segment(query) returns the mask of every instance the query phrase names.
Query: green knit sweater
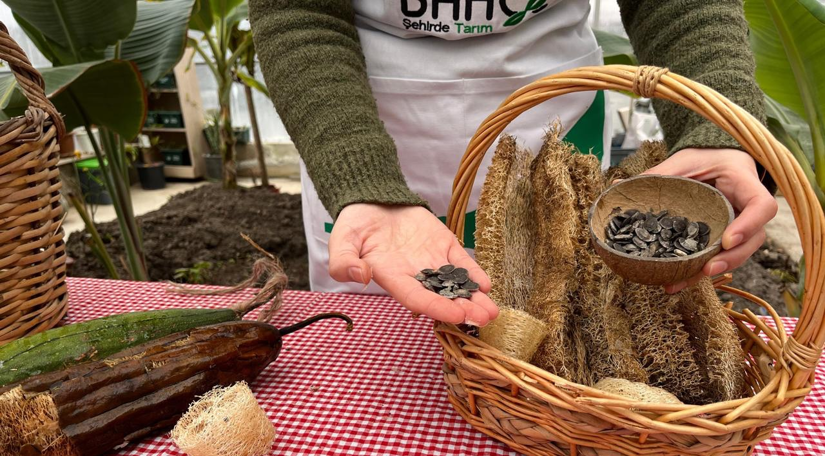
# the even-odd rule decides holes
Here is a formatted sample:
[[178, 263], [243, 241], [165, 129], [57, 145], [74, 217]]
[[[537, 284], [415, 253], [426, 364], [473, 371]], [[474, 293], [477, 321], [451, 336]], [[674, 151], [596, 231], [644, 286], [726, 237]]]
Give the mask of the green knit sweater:
[[[365, 62], [354, 23], [352, 0], [248, 0], [255, 46], [273, 102], [300, 154], [321, 200], [334, 219], [346, 205], [362, 202], [404, 205], [426, 205], [425, 201], [409, 189], [400, 168], [394, 143], [381, 122], [368, 81]], [[749, 48], [742, 0], [619, 0], [623, 22], [640, 63], [664, 67], [713, 88], [764, 121], [763, 97], [754, 79], [755, 64]], [[654, 105], [671, 149], [675, 151], [690, 147], [719, 148], [740, 148], [731, 137], [698, 115], [671, 103], [655, 101]]]

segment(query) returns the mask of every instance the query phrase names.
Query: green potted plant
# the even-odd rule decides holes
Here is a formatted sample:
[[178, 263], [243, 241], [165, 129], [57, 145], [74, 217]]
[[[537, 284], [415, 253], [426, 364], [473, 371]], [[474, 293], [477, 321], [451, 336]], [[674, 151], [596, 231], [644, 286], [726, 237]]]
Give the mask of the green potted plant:
[[219, 114], [216, 110], [210, 110], [207, 114], [205, 122], [203, 132], [209, 146], [209, 153], [204, 155], [205, 165], [205, 170], [206, 178], [213, 181], [222, 181], [223, 163], [220, 148], [220, 130], [221, 126]]
[[160, 138], [157, 136], [138, 135], [138, 139], [141, 161], [135, 163], [142, 189], [152, 190], [165, 188], [164, 162], [161, 156], [159, 146]]

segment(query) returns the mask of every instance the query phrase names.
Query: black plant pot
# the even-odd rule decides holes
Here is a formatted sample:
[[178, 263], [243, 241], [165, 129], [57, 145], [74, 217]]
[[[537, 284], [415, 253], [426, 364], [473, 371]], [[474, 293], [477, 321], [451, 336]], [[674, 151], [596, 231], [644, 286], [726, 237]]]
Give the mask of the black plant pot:
[[100, 205], [110, 205], [114, 202], [102, 182], [104, 178], [99, 169], [85, 169], [78, 171], [80, 187], [86, 203]]
[[146, 190], [153, 190], [165, 188], [164, 162], [160, 162], [158, 163], [144, 164], [138, 163], [135, 165], [137, 169], [141, 187]]
[[205, 172], [207, 180], [216, 181], [222, 181], [222, 157], [219, 155], [204, 155], [205, 163]]

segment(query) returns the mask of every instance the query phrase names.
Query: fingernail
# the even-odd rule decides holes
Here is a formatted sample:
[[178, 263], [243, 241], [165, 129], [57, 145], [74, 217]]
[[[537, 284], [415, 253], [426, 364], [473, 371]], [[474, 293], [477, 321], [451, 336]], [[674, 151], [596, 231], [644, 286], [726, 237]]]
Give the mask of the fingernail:
[[465, 318], [464, 322], [466, 325], [475, 326], [480, 326], [476, 322], [469, 318]]
[[710, 276], [714, 276], [722, 273], [728, 269], [728, 264], [724, 261], [716, 261], [711, 264], [709, 270]]
[[357, 267], [350, 267], [348, 270], [349, 275], [351, 279], [355, 282], [360, 283], [364, 283], [363, 275], [361, 269]]
[[741, 234], [736, 234], [731, 236], [730, 241], [730, 245], [729, 249], [738, 246], [743, 240], [743, 235]]

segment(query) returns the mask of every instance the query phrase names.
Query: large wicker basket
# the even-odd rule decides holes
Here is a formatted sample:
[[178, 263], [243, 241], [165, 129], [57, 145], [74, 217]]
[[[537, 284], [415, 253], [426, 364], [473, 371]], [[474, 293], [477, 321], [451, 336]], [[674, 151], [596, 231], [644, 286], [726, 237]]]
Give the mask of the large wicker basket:
[[67, 304], [64, 234], [61, 225], [63, 212], [59, 192], [61, 185], [57, 166], [59, 158], [59, 140], [65, 129], [62, 119], [44, 92], [44, 82], [41, 76], [32, 66], [23, 51], [9, 35], [5, 26], [0, 22], [0, 59], [7, 62], [29, 104], [25, 114], [0, 124], [0, 344], [53, 327], [66, 314]]
[[464, 214], [476, 174], [485, 153], [510, 122], [526, 110], [558, 95], [589, 90], [621, 90], [672, 101], [701, 114], [728, 132], [770, 172], [792, 208], [804, 250], [807, 275], [803, 313], [792, 335], [787, 333], [775, 311], [763, 300], [724, 285], [724, 281], [716, 281], [717, 288], [747, 297], [770, 311], [775, 329], [750, 312], [739, 313], [728, 309], [729, 316], [739, 329], [747, 362], [747, 381], [752, 393], [751, 397], [703, 406], [639, 403], [575, 383], [508, 356], [448, 324], [438, 323], [434, 332], [443, 346], [449, 399], [458, 412], [477, 429], [525, 454], [616, 454], [629, 455], [652, 454], [749, 454], [757, 443], [766, 439], [811, 390], [815, 370], [825, 338], [823, 323], [823, 286], [825, 282], [825, 265], [823, 261], [823, 212], [802, 170], [789, 152], [751, 115], [711, 89], [661, 68], [618, 66], [578, 68], [538, 80], [513, 93], [478, 129], [467, 148], [454, 184], [447, 226], [463, 240]]

